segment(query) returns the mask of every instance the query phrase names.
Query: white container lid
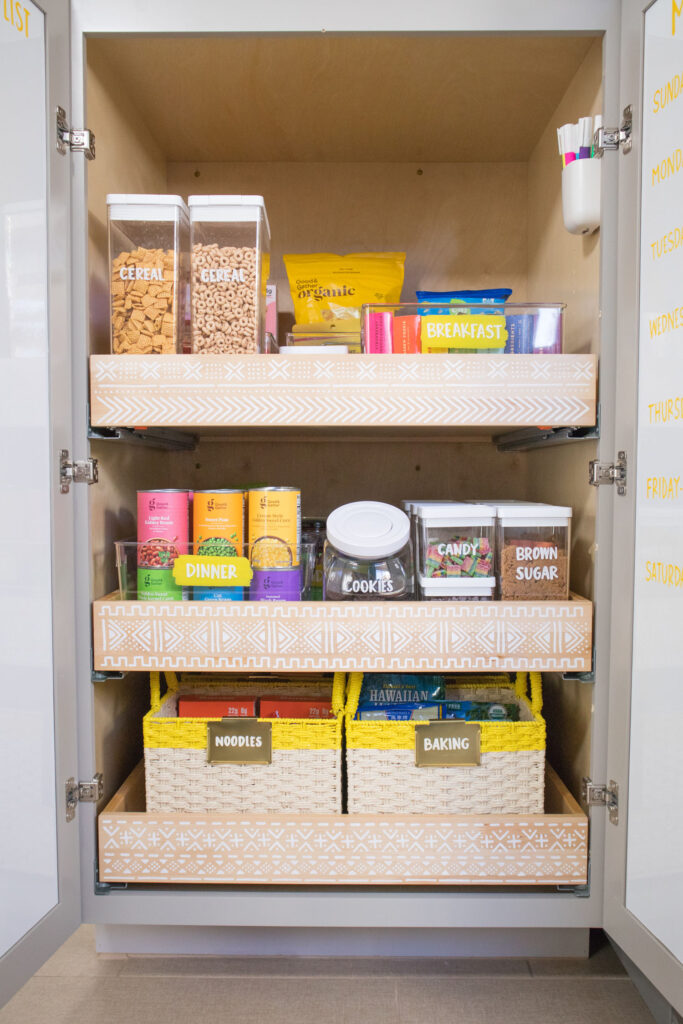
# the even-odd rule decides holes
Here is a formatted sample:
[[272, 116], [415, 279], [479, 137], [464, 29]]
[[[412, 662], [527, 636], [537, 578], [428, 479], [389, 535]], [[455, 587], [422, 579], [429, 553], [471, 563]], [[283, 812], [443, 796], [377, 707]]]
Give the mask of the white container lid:
[[369, 560], [377, 560], [397, 553], [408, 543], [410, 535], [410, 521], [404, 512], [394, 506], [374, 501], [361, 501], [343, 505], [334, 510], [327, 518], [327, 539], [331, 545], [343, 554]]
[[400, 503], [406, 514], [411, 515], [418, 506], [430, 506], [444, 504], [442, 499], [431, 500], [415, 499], [403, 499]]
[[418, 503], [412, 505], [414, 512], [423, 523], [430, 525], [446, 525], [457, 522], [482, 526], [491, 526], [495, 524], [497, 510], [494, 506], [479, 504], [470, 504], [453, 502], [435, 503]]
[[454, 596], [458, 597], [471, 596], [485, 597], [493, 595], [496, 585], [496, 577], [462, 578], [431, 578], [418, 574], [418, 581], [422, 595], [435, 597]]
[[180, 210], [182, 216], [188, 218], [188, 209], [181, 197], [173, 195], [139, 194], [107, 194], [106, 199], [110, 220], [141, 221], [157, 222], [174, 221]]
[[195, 195], [188, 198], [191, 220], [195, 222], [217, 222], [228, 223], [257, 221], [262, 212], [270, 238], [270, 229], [263, 196], [253, 195]]
[[551, 527], [561, 525], [569, 525], [573, 511], [571, 507], [554, 506], [534, 503], [517, 503], [513, 504], [502, 504], [496, 509], [501, 527]]
[[313, 355], [318, 356], [322, 355], [326, 356], [331, 355], [348, 355], [348, 347], [343, 345], [328, 345], [310, 346], [302, 345], [300, 346], [284, 346], [279, 349], [279, 355]]

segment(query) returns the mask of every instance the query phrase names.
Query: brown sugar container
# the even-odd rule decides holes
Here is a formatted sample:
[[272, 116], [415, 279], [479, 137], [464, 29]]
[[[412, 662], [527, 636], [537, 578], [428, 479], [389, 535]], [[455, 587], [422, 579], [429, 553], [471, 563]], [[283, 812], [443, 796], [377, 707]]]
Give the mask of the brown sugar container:
[[189, 196], [191, 242], [192, 353], [199, 354], [246, 355], [264, 351], [265, 331], [265, 293], [269, 270], [270, 232], [263, 197], [232, 195]]
[[503, 600], [567, 600], [569, 595], [569, 575], [572, 508], [537, 504], [504, 503], [497, 507], [499, 597]]
[[110, 265], [111, 327], [111, 350], [118, 354], [172, 354], [183, 350], [188, 324], [186, 313], [189, 285], [189, 217], [187, 209], [181, 197], [170, 195], [135, 195], [109, 194], [107, 198]]

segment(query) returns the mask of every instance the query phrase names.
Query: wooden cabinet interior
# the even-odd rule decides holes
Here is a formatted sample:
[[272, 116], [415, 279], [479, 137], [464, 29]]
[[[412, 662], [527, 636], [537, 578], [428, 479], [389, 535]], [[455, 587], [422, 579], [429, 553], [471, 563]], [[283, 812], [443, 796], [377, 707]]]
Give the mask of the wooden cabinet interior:
[[[109, 311], [105, 197], [108, 192], [253, 193], [265, 195], [273, 235], [272, 276], [277, 283], [282, 329], [291, 321], [291, 301], [281, 258], [284, 251], [406, 250], [406, 297], [417, 288], [512, 286], [514, 301], [567, 301], [565, 352], [599, 354], [599, 234], [585, 238], [568, 235], [562, 224], [556, 126], [601, 109], [602, 44], [591, 37], [424, 36], [196, 38], [189, 40], [118, 36], [88, 41], [87, 121], [97, 133], [98, 159], [88, 166], [91, 352], [109, 352]], [[587, 483], [587, 462], [595, 456], [593, 442], [536, 452], [501, 454], [488, 439], [442, 436], [386, 437], [369, 430], [361, 437], [207, 435], [193, 452], [170, 452], [96, 440], [91, 447], [101, 466], [99, 485], [90, 489], [93, 599], [115, 588], [112, 540], [134, 536], [136, 488], [230, 486], [272, 482], [301, 485], [305, 514], [326, 513], [339, 504], [362, 497], [395, 502], [404, 497], [495, 497], [546, 501], [573, 506], [572, 590], [592, 598], [596, 492]], [[591, 687], [549, 679], [546, 688], [551, 760], [576, 796], [581, 776], [590, 773]], [[121, 784], [139, 756], [138, 745], [122, 737], [139, 734], [140, 689], [124, 682], [97, 683], [95, 727], [109, 794]], [[228, 52], [233, 61], [229, 97], [220, 98], [228, 80], [217, 73]]]

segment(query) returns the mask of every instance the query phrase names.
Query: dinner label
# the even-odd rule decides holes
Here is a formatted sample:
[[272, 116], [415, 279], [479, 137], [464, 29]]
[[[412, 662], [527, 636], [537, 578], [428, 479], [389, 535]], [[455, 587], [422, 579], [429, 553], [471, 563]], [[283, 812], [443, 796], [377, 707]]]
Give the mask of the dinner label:
[[204, 556], [199, 555], [181, 555], [175, 559], [173, 567], [173, 574], [176, 584], [183, 586], [208, 586], [212, 587], [249, 586], [253, 573], [248, 559], [243, 557]]

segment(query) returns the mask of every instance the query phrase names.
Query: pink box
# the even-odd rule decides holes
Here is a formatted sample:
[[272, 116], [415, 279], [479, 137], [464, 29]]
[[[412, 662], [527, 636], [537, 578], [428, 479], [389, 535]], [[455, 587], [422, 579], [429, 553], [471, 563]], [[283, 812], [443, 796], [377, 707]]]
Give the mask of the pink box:
[[277, 307], [277, 286], [274, 284], [267, 284], [266, 289], [266, 302], [265, 329], [267, 333], [271, 333], [277, 342], [278, 338]]

